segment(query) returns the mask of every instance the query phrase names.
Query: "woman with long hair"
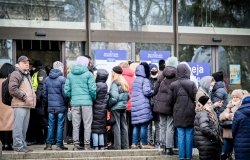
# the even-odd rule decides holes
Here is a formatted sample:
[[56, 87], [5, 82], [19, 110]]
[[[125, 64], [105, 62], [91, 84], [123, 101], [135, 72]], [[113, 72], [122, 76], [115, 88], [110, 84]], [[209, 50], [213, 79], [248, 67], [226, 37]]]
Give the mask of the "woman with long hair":
[[3, 64], [0, 70], [0, 109], [0, 118], [1, 116], [0, 123], [0, 138], [2, 142], [2, 149], [5, 150], [13, 150], [12, 147], [12, 138], [13, 120], [13, 108], [12, 110], [11, 106], [5, 105], [2, 101], [2, 83], [15, 69], [16, 68], [12, 65], [8, 63], [4, 63], [6, 64]]
[[109, 107], [111, 110], [112, 115], [115, 120], [115, 122], [112, 128], [114, 136], [114, 140], [113, 149], [127, 149], [129, 148], [128, 135], [128, 128], [126, 120], [126, 112], [127, 102], [129, 99], [129, 87], [127, 82], [123, 76], [122, 75], [122, 68], [119, 66], [115, 66], [112, 70], [112, 77], [111, 79], [112, 83], [110, 88]]

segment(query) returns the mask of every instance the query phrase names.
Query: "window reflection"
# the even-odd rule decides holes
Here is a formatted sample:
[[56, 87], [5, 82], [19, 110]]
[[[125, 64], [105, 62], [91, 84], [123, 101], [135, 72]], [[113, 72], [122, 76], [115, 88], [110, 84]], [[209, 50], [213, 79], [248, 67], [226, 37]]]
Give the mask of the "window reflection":
[[4, 64], [5, 63], [12, 63], [12, 40], [0, 40], [0, 65]]

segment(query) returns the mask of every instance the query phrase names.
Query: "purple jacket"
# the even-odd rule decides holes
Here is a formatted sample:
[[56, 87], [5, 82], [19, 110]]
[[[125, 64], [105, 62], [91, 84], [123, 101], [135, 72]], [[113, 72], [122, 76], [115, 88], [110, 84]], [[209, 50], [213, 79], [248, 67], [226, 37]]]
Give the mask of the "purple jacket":
[[149, 121], [153, 118], [152, 113], [152, 109], [151, 109], [149, 100], [153, 93], [153, 91], [150, 86], [150, 82], [148, 78], [146, 78], [145, 70], [143, 66], [141, 65], [139, 65], [136, 69], [136, 77], [133, 83], [132, 92], [132, 113], [131, 111], [132, 119], [132, 124], [139, 124], [144, 123]]

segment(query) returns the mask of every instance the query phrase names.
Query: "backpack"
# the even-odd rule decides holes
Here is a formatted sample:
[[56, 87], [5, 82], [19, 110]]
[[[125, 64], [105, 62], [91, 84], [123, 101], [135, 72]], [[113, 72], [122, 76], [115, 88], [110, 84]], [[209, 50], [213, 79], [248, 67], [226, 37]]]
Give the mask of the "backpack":
[[[9, 105], [10, 107], [11, 103], [13, 97], [10, 95], [9, 90], [9, 84], [10, 74], [7, 79], [3, 81], [2, 86], [2, 101], [5, 105]], [[20, 74], [22, 75], [22, 79], [23, 81], [24, 76], [21, 72]], [[19, 86], [19, 88], [21, 84], [20, 82]]]

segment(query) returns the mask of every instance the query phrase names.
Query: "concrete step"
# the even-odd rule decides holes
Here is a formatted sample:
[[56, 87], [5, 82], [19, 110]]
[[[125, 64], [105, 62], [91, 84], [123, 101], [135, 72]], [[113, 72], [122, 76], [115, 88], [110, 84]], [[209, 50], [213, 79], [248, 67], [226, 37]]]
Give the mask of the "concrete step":
[[[85, 160], [89, 159], [92, 160], [96, 159], [97, 160], [174, 160], [178, 159], [178, 155], [170, 156], [163, 155], [161, 149], [149, 149], [117, 150], [93, 150], [87, 151], [83, 150], [79, 151], [73, 151], [73, 147], [72, 145], [68, 145], [66, 146], [70, 149], [66, 151], [59, 151], [55, 150], [49, 151], [44, 151], [43, 148], [45, 146], [39, 145], [34, 145], [36, 146], [31, 146], [29, 147], [35, 151], [27, 153], [23, 153], [12, 151], [4, 151], [2, 155], [2, 159], [5, 160], [14, 160], [18, 159], [33, 160], [37, 159], [38, 160], [81, 160], [79, 159]], [[193, 152], [193, 158], [194, 160], [198, 160], [198, 156], [196, 148]]]
[[[114, 157], [90, 157], [74, 158], [57, 158], [41, 159], [36, 159], [39, 160], [176, 160], [179, 158], [176, 156], [168, 156], [162, 155], [160, 156], [130, 156]], [[28, 160], [35, 160], [33, 159], [25, 159]], [[195, 159], [193, 160], [199, 160], [197, 159], [199, 158]]]
[[35, 151], [27, 153], [21, 153], [12, 151], [10, 152], [3, 152], [2, 159], [7, 159], [5, 160], [14, 159], [41, 159], [60, 158], [82, 158], [87, 157], [91, 158], [92, 157], [96, 158], [109, 157], [117, 157], [136, 156], [160, 156], [161, 154], [161, 150], [151, 149], [149, 150], [115, 150], [95, 151], [94, 150], [88, 151], [41, 151]]

